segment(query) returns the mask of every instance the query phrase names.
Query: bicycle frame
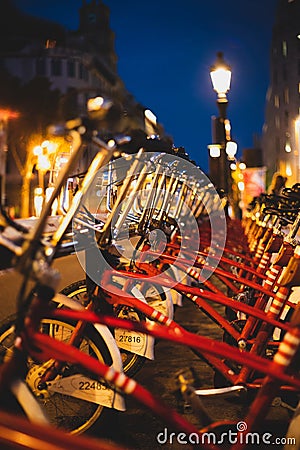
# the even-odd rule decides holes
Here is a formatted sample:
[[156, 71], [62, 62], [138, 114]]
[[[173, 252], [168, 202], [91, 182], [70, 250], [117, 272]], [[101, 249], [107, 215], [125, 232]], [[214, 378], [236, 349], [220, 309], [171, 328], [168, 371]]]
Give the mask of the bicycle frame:
[[[246, 418], [249, 432], [256, 427], [282, 383], [285, 383], [299, 390], [300, 386], [300, 378], [286, 374], [286, 370], [300, 343], [300, 330], [297, 321], [288, 331], [272, 362], [253, 354], [247, 354], [247, 358], [239, 351], [226, 344], [188, 332], [179, 327], [166, 327], [162, 325], [153, 323], [139, 323], [113, 317], [102, 316], [87, 311], [83, 314], [79, 311], [59, 310], [51, 311], [54, 317], [66, 318], [103, 323], [109, 326], [115, 326], [148, 333], [157, 338], [171, 340], [181, 345], [186, 345], [206, 354], [210, 353], [216, 357], [227, 358], [241, 364], [245, 364], [252, 369], [267, 374], [267, 377], [263, 383], [256, 400], [252, 405]], [[81, 365], [97, 375], [105, 379], [109, 384], [113, 383], [122, 391], [133, 396], [140, 402], [157, 414], [172, 427], [183, 432], [198, 435], [200, 440], [204, 434], [164, 405], [133, 380], [119, 373], [86, 355], [82, 355], [80, 351], [50, 337], [39, 333], [35, 330], [35, 326], [28, 326], [22, 336], [23, 344], [28, 352], [36, 358], [48, 360], [51, 356], [62, 361], [67, 360]], [[284, 349], [287, 345], [290, 349], [288, 357]], [[32, 316], [34, 319], [35, 313], [32, 309]], [[40, 307], [37, 301], [36, 308]], [[203, 448], [212, 448], [204, 445]], [[209, 428], [213, 430], [213, 425]]]

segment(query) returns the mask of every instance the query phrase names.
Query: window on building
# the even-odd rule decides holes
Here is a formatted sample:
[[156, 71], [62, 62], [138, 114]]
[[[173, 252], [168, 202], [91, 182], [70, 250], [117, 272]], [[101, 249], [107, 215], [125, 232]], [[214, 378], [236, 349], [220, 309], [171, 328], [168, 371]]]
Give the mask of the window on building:
[[62, 74], [62, 61], [59, 59], [52, 59], [51, 62], [51, 75], [54, 76], [61, 76]]
[[85, 102], [87, 105], [88, 100], [93, 97], [87, 92], [86, 94], [85, 92]]
[[284, 98], [285, 104], [289, 104], [289, 88], [285, 88], [284, 93]]
[[279, 136], [276, 136], [275, 139], [275, 152], [277, 156], [280, 152], [280, 148], [281, 148], [280, 144], [280, 140]]
[[84, 65], [83, 68], [83, 79], [86, 81], [88, 81], [89, 73], [86, 67]]
[[285, 148], [285, 152], [290, 153], [291, 151], [291, 145], [289, 141], [286, 141]]
[[89, 74], [88, 71], [85, 66], [81, 63], [79, 66], [79, 78], [85, 81], [88, 81]]
[[51, 48], [55, 48], [56, 46], [56, 41], [51, 39], [47, 39], [45, 43], [45, 48], [49, 49]]
[[287, 81], [288, 77], [287, 69], [285, 63], [282, 68], [282, 73], [283, 81]]
[[95, 14], [91, 13], [89, 14], [88, 15], [88, 19], [89, 23], [91, 23], [95, 24], [97, 19]]
[[79, 93], [77, 98], [78, 100], [78, 105], [79, 107], [85, 105], [86, 105], [85, 100], [85, 95], [83, 93]]
[[286, 165], [286, 176], [292, 176], [292, 170], [291, 166], [289, 162], [287, 162]]
[[279, 108], [280, 104], [279, 99], [279, 95], [275, 94], [277, 95], [274, 95], [274, 106], [277, 108]]
[[76, 71], [75, 73], [76, 66], [75, 65], [75, 61], [69, 60], [67, 63], [67, 76], [70, 78], [74, 78], [75, 76]]
[[82, 63], [80, 63], [79, 66], [79, 78], [82, 79], [84, 78], [84, 67]]
[[285, 57], [287, 57], [288, 48], [287, 45], [287, 41], [282, 41], [282, 55]]
[[273, 71], [273, 83], [276, 87], [278, 83], [278, 72], [275, 68]]
[[284, 112], [285, 126], [287, 127], [289, 123], [289, 113], [286, 109]]
[[275, 125], [276, 129], [280, 129], [280, 119], [278, 115], [276, 115], [275, 118]]
[[45, 76], [46, 74], [46, 62], [44, 58], [38, 58], [36, 61], [36, 75], [39, 76]]

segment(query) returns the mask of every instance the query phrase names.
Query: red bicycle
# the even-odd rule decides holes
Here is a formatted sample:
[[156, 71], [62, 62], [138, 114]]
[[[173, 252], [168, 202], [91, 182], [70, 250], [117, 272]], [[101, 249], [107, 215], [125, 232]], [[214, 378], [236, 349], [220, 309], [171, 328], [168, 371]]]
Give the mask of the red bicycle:
[[[128, 188], [136, 176], [133, 170], [127, 180], [127, 187], [121, 186], [119, 200], [115, 201], [109, 221], [111, 226], [113, 215], [118, 217], [113, 227], [105, 227], [97, 221], [90, 225], [86, 220], [83, 228], [76, 226], [82, 222], [82, 217], [75, 216], [83, 195], [88, 189], [97, 169], [110, 159], [114, 149], [94, 135], [93, 140], [102, 148], [98, 156], [91, 166], [74, 198], [72, 205], [60, 222], [57, 231], [47, 240], [43, 239], [43, 231], [48, 218], [51, 205], [60, 191], [76, 157], [76, 150], [66, 171], [62, 172], [56, 188], [29, 238], [20, 231], [24, 242], [20, 245], [1, 233], [1, 244], [16, 256], [16, 269], [24, 274], [25, 282], [30, 278], [37, 282], [32, 294], [24, 298], [24, 289], [20, 292], [14, 344], [4, 356], [0, 380], [2, 389], [12, 388], [16, 394], [15, 384], [25, 386], [20, 377], [23, 372], [32, 379], [31, 392], [43, 402], [59, 393], [60, 398], [64, 400], [80, 394], [82, 400], [87, 390], [86, 405], [92, 403], [91, 396], [100, 391], [108, 391], [109, 403], [122, 392], [133, 396], [152, 410], [178, 431], [191, 435], [206, 448], [213, 447], [203, 441], [207, 428], [200, 431], [122, 372], [107, 364], [97, 353], [98, 346], [94, 344], [89, 332], [89, 324], [103, 324], [109, 329], [116, 327], [150, 335], [159, 339], [166, 339], [192, 348], [206, 358], [212, 358], [213, 363], [231, 361], [240, 366], [265, 375], [257, 384], [258, 392], [246, 418], [249, 432], [254, 429], [264, 417], [273, 397], [284, 385], [297, 392], [300, 387], [300, 379], [291, 365], [300, 341], [298, 312], [290, 323], [282, 323], [275, 317], [259, 309], [211, 292], [179, 282], [159, 270], [159, 258], [154, 259], [158, 266], [145, 261], [143, 257], [158, 256], [151, 251], [134, 260], [134, 265], [132, 270], [111, 267], [112, 261], [99, 271], [99, 266], [89, 275], [98, 276], [94, 294], [110, 305], [120, 304], [136, 309], [149, 318], [151, 322], [125, 320], [106, 313], [86, 309], [77, 311], [65, 308], [53, 308], [51, 302], [55, 297], [58, 274], [50, 266], [59, 245], [64, 249], [62, 238], [69, 244], [68, 228], [74, 216], [76, 225], [71, 233], [72, 239], [76, 241], [77, 250], [84, 241], [80, 241], [79, 235], [90, 235], [86, 230], [92, 230], [91, 252], [101, 250], [103, 261], [112, 256], [112, 252], [104, 253], [108, 246], [117, 249], [115, 229], [122, 231], [128, 217], [138, 225], [139, 232], [148, 230], [150, 235], [153, 228], [148, 226], [156, 222], [160, 224], [160, 215], [153, 206], [163, 204], [164, 198], [159, 198], [160, 191], [152, 193], [153, 183], [146, 198], [139, 199], [133, 210], [132, 199], [121, 206]], [[132, 294], [132, 283], [152, 283], [157, 275], [159, 280], [158, 284], [191, 296], [195, 302], [201, 302], [201, 297], [216, 301], [257, 319], [265, 326], [280, 327], [285, 333], [272, 360], [267, 359], [264, 354], [259, 355], [254, 352], [243, 351], [231, 345], [188, 332], [177, 323]], [[177, 230], [173, 223], [183, 209], [182, 199], [186, 196], [191, 200], [191, 205], [195, 205], [199, 200], [196, 195], [192, 199], [192, 190], [186, 188], [186, 178], [174, 193], [175, 202], [168, 203], [171, 222], [163, 221], [163, 228], [171, 238]], [[293, 268], [299, 259], [297, 247], [291, 267], [287, 267], [282, 277], [280, 289], [289, 288], [295, 281]], [[80, 135], [74, 130], [68, 132], [77, 143], [74, 148], [80, 147]], [[208, 202], [202, 212], [203, 218], [215, 210], [211, 209], [213, 202]], [[133, 158], [133, 165], [144, 163], [138, 154], [137, 159]], [[161, 179], [159, 172], [155, 178], [155, 186], [159, 186]], [[269, 291], [255, 283], [254, 287], [260, 286], [260, 292], [270, 295]], [[245, 443], [241, 437], [236, 448], [243, 448]], [[220, 424], [211, 424], [209, 429], [214, 431]], [[144, 170], [142, 182], [147, 181], [147, 174]], [[97, 246], [93, 246], [96, 230]], [[186, 262], [179, 257], [178, 263]], [[278, 300], [277, 291], [273, 299]], [[121, 278], [126, 281], [116, 283]], [[168, 191], [169, 182], [164, 190]], [[12, 336], [11, 330], [6, 336]]]

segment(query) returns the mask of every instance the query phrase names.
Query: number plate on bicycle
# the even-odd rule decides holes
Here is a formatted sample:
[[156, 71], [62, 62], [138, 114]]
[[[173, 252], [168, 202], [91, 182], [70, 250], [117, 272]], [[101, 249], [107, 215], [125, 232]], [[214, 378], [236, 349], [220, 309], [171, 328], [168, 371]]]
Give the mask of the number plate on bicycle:
[[78, 398], [104, 406], [123, 410], [125, 408], [118, 405], [117, 406], [115, 400], [116, 395], [115, 391], [111, 389], [99, 381], [91, 379], [80, 374], [75, 374], [75, 375], [59, 379], [48, 384], [48, 388], [49, 392], [56, 392], [73, 397]]
[[144, 334], [128, 330], [121, 329], [116, 327], [115, 332], [115, 337], [118, 347], [138, 355], [144, 356], [150, 359], [153, 359], [153, 347], [154, 341], [151, 337]]

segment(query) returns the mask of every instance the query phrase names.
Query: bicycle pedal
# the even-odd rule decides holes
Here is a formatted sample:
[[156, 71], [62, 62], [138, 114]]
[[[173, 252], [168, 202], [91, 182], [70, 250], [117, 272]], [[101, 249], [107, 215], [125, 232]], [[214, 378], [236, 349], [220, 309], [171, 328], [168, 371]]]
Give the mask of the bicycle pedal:
[[230, 396], [235, 394], [246, 393], [247, 391], [246, 387], [241, 385], [234, 385], [236, 386], [232, 386], [220, 388], [198, 389], [194, 390], [196, 395], [204, 397], [213, 396], [224, 396], [222, 397]]
[[193, 410], [192, 405], [186, 402], [185, 402], [183, 406], [183, 413], [185, 414], [189, 414], [193, 413]]
[[272, 406], [275, 407], [281, 406], [282, 407], [289, 410], [290, 411], [295, 412], [297, 408], [292, 406], [289, 404], [285, 402], [280, 398], [282, 397], [275, 397], [272, 402]]

